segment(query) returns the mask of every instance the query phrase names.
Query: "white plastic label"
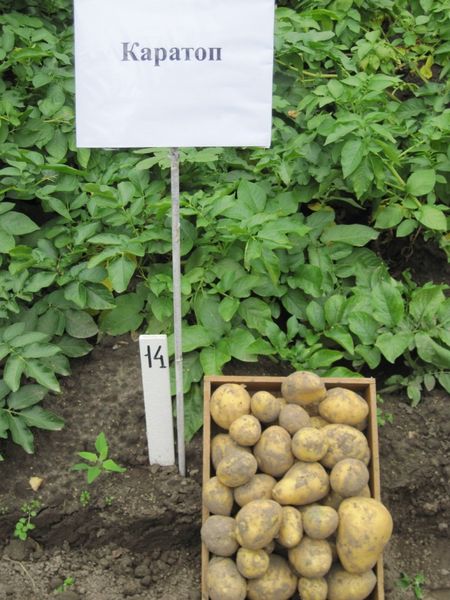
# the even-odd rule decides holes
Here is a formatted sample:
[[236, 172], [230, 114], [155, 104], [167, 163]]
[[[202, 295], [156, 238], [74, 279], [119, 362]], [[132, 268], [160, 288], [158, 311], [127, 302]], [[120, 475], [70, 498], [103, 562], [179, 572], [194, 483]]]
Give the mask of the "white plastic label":
[[207, 146], [269, 146], [271, 138], [272, 83], [273, 71], [273, 40], [275, 0], [75, 0], [76, 118], [77, 143], [78, 147], [184, 147]]
[[147, 430], [148, 445], [150, 464], [157, 464], [166, 466], [175, 464], [174, 439], [169, 366], [166, 335], [140, 335], [139, 340], [141, 365]]

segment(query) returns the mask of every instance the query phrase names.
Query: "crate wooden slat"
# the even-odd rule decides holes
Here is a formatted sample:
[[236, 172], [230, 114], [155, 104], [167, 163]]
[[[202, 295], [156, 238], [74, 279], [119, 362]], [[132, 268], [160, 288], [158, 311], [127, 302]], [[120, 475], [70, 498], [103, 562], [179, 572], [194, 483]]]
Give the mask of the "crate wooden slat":
[[[359, 393], [367, 402], [369, 407], [368, 426], [365, 432], [371, 451], [371, 461], [369, 465], [370, 481], [369, 481], [372, 497], [381, 502], [380, 469], [376, 398], [376, 384], [374, 378], [321, 378], [328, 389], [334, 387], [345, 387]], [[281, 387], [284, 377], [238, 376], [209, 376], [204, 378], [204, 414], [203, 437], [203, 485], [211, 478], [211, 460], [210, 456], [211, 436], [212, 429], [210, 411], [210, 397], [214, 390], [224, 383], [235, 383], [244, 384], [251, 394], [259, 390], [265, 390], [281, 396]], [[377, 585], [368, 600], [385, 600], [384, 585], [383, 557], [380, 557], [376, 566]], [[202, 581], [201, 586], [202, 600], [210, 600], [207, 591], [206, 582], [209, 559], [209, 553], [206, 546], [202, 543]], [[202, 512], [203, 523], [210, 516], [208, 511], [203, 505]]]

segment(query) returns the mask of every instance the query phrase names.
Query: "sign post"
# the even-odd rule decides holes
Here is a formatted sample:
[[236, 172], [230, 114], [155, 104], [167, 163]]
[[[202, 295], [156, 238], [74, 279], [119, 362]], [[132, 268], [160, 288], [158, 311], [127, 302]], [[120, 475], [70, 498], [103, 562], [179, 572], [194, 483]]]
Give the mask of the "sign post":
[[185, 474], [181, 295], [179, 147], [248, 146], [269, 147], [271, 143], [273, 46], [275, 0], [101, 0], [75, 0], [76, 139], [78, 147], [101, 148], [138, 148], [161, 147], [170, 148], [171, 170], [174, 328], [178, 457], [180, 473]]

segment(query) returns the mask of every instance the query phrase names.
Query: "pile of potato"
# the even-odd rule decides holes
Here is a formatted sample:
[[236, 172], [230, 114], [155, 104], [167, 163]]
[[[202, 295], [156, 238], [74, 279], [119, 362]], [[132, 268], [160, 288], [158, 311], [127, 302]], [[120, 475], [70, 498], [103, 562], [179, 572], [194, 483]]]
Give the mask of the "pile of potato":
[[208, 566], [207, 587], [210, 600], [287, 600], [299, 596], [303, 600], [365, 600], [376, 586], [376, 576], [372, 570], [392, 533], [392, 519], [385, 506], [370, 497], [368, 465], [370, 461], [370, 449], [364, 432], [368, 414], [368, 403], [354, 391], [338, 387], [327, 390], [319, 376], [308, 372], [296, 372], [285, 378], [281, 388], [282, 398], [265, 391], [258, 391], [251, 396], [243, 385], [231, 383], [220, 385], [211, 396], [210, 408], [212, 419], [224, 431], [215, 435], [211, 442], [211, 459], [216, 474], [203, 486], [203, 501], [210, 514], [201, 529], [201, 537], [212, 556]]

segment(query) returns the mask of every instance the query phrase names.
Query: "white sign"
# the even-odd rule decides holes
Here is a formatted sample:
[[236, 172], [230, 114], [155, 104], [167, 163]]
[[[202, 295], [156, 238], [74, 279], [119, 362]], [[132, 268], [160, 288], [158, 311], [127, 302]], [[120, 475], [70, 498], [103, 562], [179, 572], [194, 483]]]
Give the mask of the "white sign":
[[172, 409], [167, 341], [167, 335], [140, 335], [139, 341], [146, 421], [148, 445], [150, 464], [157, 464], [166, 466], [175, 464], [174, 441]]
[[78, 147], [184, 147], [207, 146], [270, 146], [272, 97], [274, 7], [275, 0], [75, 0], [76, 121]]

